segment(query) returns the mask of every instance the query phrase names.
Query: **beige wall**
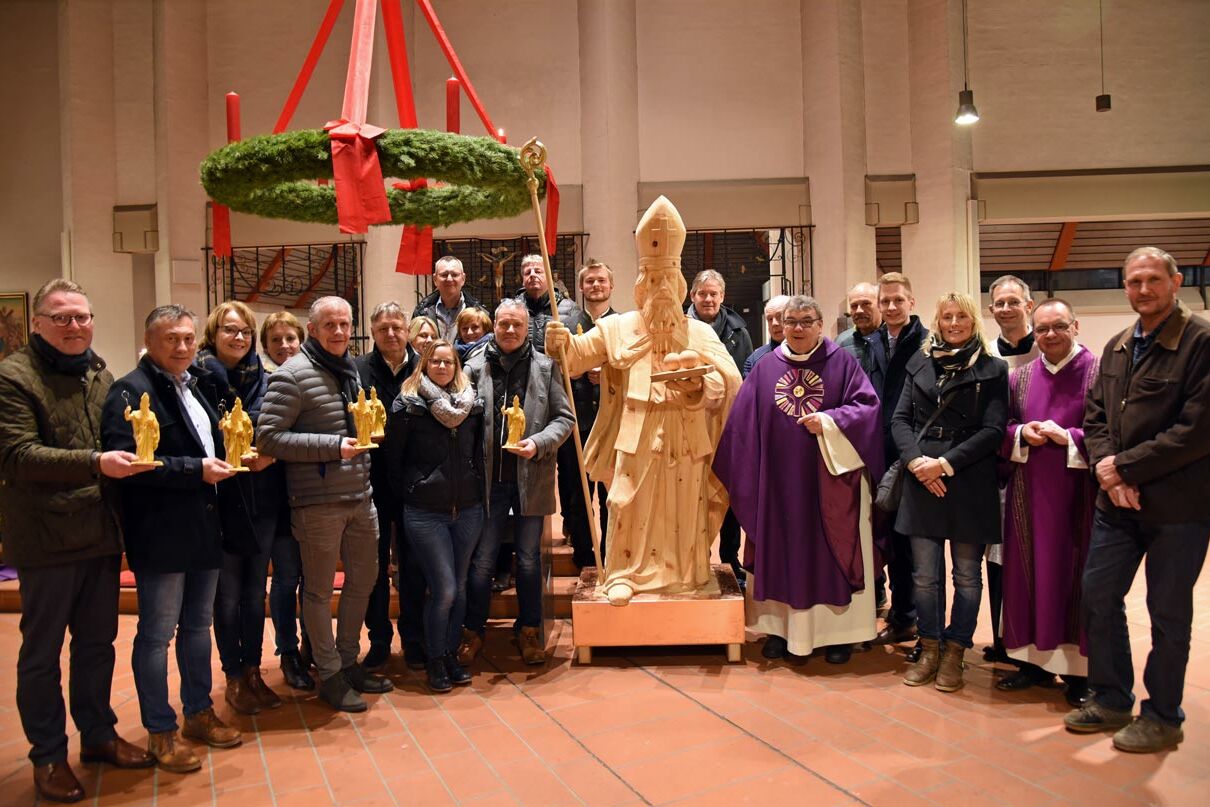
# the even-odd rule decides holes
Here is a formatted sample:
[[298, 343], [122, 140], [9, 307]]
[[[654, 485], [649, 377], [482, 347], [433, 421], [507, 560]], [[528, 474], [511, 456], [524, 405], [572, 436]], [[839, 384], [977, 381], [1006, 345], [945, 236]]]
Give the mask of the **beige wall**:
[[[915, 173], [922, 221], [903, 230], [904, 266], [926, 299], [941, 290], [971, 285], [969, 172], [1210, 164], [1209, 4], [1200, 0], [1118, 0], [1106, 6], [1106, 79], [1115, 110], [1099, 115], [1091, 110], [1099, 84], [1095, 4], [1080, 0], [971, 3], [970, 75], [983, 121], [966, 133], [950, 123], [962, 79], [960, 0], [498, 0], [442, 0], [437, 10], [486, 106], [514, 145], [538, 134], [565, 189], [563, 228], [592, 232], [589, 250], [612, 262], [624, 287], [634, 273], [630, 232], [643, 199], [665, 190], [685, 198], [689, 226], [796, 224], [814, 208], [822, 300], [830, 309], [844, 284], [873, 272], [870, 234], [862, 221], [859, 181], [864, 174]], [[0, 2], [0, 100], [23, 121], [0, 132], [3, 153], [22, 157], [0, 161], [0, 233], [6, 246], [0, 287], [32, 289], [61, 270], [60, 233], [65, 233], [77, 279], [93, 285], [103, 319], [97, 338], [120, 371], [132, 361], [147, 300], [175, 299], [201, 306], [200, 250], [208, 237], [196, 163], [225, 140], [223, 94], [232, 88], [242, 94], [244, 135], [270, 131], [327, 5], [326, 0], [64, 0]], [[404, 6], [420, 125], [442, 127], [447, 66], [418, 10]], [[314, 128], [337, 116], [341, 103], [353, 4], [348, 3], [292, 125]], [[151, 263], [111, 252], [109, 223], [113, 204], [157, 203], [163, 246]], [[996, 197], [1001, 216], [1064, 218], [1090, 199], [1055, 193], [1053, 183], [1024, 182]], [[1108, 212], [1210, 215], [1204, 189], [1171, 182], [1135, 205], [1123, 190]], [[413, 285], [393, 275], [397, 227], [368, 237], [367, 298], [406, 297]], [[234, 216], [237, 245], [341, 239], [336, 229]], [[370, 110], [371, 121], [392, 127], [396, 118], [380, 27]], [[533, 226], [526, 215], [510, 221], [464, 224], [448, 232], [485, 235], [524, 232]], [[1091, 314], [1110, 332], [1126, 313], [1120, 299]], [[482, 126], [464, 101], [463, 132], [481, 134]]]

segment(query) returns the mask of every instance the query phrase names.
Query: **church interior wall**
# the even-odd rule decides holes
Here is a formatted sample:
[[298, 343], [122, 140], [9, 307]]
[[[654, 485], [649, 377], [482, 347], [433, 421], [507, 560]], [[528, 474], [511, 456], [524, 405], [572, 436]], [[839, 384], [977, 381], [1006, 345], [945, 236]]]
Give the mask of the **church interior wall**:
[[[952, 114], [962, 55], [953, 34], [956, 0], [769, 0], [634, 2], [633, 25], [638, 76], [633, 118], [638, 173], [634, 185], [608, 191], [614, 207], [668, 190], [685, 196], [689, 227], [798, 223], [813, 206], [835, 204], [830, 191], [810, 185], [806, 143], [813, 130], [804, 72], [813, 69], [802, 22], [814, 3], [835, 4], [848, 42], [859, 25], [866, 174], [917, 173], [923, 221], [904, 226], [904, 271], [920, 281], [922, 310], [938, 290], [963, 282], [963, 202], [969, 172], [1066, 171], [1210, 163], [1209, 53], [1202, 34], [1210, 25], [1210, 5], [1196, 0], [1121, 0], [1106, 8], [1106, 90], [1114, 96], [1113, 112], [1095, 114], [1092, 99], [1100, 90], [1096, 15], [1080, 0], [970, 5], [970, 79], [983, 120], [963, 134], [936, 116]], [[19, 110], [22, 123], [0, 133], [6, 159], [0, 169], [0, 227], [7, 250], [2, 262], [3, 289], [33, 289], [62, 270], [61, 233], [67, 233], [79, 279], [106, 286], [99, 293], [106, 310], [106, 351], [134, 356], [145, 300], [183, 296], [193, 305], [201, 303], [201, 252], [206, 239], [205, 199], [196, 183], [196, 163], [225, 140], [224, 92], [240, 92], [245, 135], [271, 130], [325, 9], [326, 0], [211, 0], [189, 12], [161, 0], [115, 0], [102, 15], [96, 3], [16, 1], [0, 4], [5, 109]], [[563, 229], [593, 232], [596, 216], [585, 203], [585, 105], [601, 104], [582, 58], [583, 15], [594, 0], [513, 0], [497, 3], [443, 0], [436, 7], [489, 112], [514, 145], [535, 134], [545, 141], [565, 195]], [[1061, 191], [1059, 179], [1034, 179], [998, 196], [989, 217], [1064, 217], [1095, 200], [1118, 206], [1099, 215], [1153, 214], [1174, 207], [1185, 216], [1210, 216], [1202, 176], [1184, 176], [1133, 203], [1128, 190]], [[291, 126], [319, 126], [339, 114], [353, 4], [347, 4]], [[447, 66], [418, 10], [404, 4], [420, 125], [442, 127]], [[149, 273], [145, 259], [113, 254], [107, 230], [113, 204], [158, 203], [167, 245]], [[336, 228], [263, 220], [236, 214], [233, 223], [236, 243], [270, 244], [341, 240]], [[392, 276], [398, 227], [369, 237], [367, 296], [409, 294], [415, 283]], [[371, 97], [371, 118], [387, 126], [397, 122], [381, 30]], [[1089, 295], [1086, 334], [1114, 329], [1131, 318], [1123, 300]], [[530, 216], [460, 225], [448, 234], [501, 234], [532, 229]], [[835, 254], [860, 259], [861, 224], [845, 213]], [[926, 14], [944, 14], [944, 47], [919, 34]], [[460, 111], [465, 134], [483, 131], [468, 102]], [[951, 215], [956, 224], [937, 238], [927, 219]], [[615, 260], [623, 285], [634, 276], [629, 254]], [[920, 87], [924, 75], [937, 77], [937, 88]]]

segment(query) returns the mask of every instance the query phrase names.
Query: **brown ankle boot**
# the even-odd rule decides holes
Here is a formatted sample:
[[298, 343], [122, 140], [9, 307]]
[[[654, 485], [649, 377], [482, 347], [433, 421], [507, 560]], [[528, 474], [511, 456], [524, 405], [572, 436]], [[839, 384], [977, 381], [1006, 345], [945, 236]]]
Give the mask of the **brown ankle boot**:
[[166, 771], [174, 773], [187, 773], [200, 770], [202, 764], [200, 760], [187, 745], [176, 743], [176, 731], [150, 733], [148, 750], [156, 759], [159, 767]]
[[936, 675], [935, 687], [938, 691], [951, 692], [961, 689], [964, 684], [963, 677], [963, 665], [964, 648], [956, 644], [950, 643], [945, 646]]
[[246, 673], [242, 673], [227, 675], [226, 682], [225, 700], [238, 714], [253, 715], [259, 713], [262, 707], [260, 702], [246, 677]]
[[934, 679], [937, 675], [940, 662], [940, 641], [935, 639], [920, 638], [923, 650], [918, 660], [906, 672], [903, 679], [904, 684], [910, 686], [920, 686], [928, 683]]
[[259, 667], [248, 667], [245, 671], [245, 680], [246, 686], [251, 692], [261, 707], [265, 709], [275, 709], [284, 705], [281, 699], [263, 680]]
[[216, 748], [230, 748], [240, 745], [242, 741], [240, 733], [237, 729], [228, 726], [219, 719], [212, 708], [190, 716], [186, 716], [181, 734], [185, 738], [206, 744]]

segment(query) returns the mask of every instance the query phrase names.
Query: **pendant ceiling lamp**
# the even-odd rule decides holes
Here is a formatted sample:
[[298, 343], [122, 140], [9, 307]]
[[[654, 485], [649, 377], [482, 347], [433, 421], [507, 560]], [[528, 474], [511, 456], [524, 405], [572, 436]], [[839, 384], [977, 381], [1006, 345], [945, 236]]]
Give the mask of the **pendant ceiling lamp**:
[[1111, 96], [1105, 92], [1104, 44], [1103, 5], [1103, 0], [1099, 0], [1098, 5], [1099, 11], [1100, 57], [1101, 94], [1095, 97], [1095, 107], [1097, 112], [1111, 111]]
[[963, 37], [962, 35], [963, 49], [964, 88], [959, 92], [959, 103], [954, 122], [964, 126], [976, 123], [980, 117], [974, 103], [973, 92], [969, 87], [969, 59], [967, 51], [967, 7], [966, 0], [963, 0], [962, 9]]

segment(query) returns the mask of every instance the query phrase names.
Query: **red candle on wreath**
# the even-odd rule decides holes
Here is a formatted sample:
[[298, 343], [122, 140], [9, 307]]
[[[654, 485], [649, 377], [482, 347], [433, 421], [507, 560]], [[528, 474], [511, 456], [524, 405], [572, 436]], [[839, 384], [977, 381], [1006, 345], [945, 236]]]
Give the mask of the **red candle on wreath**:
[[460, 133], [460, 117], [461, 85], [457, 77], [449, 77], [446, 83], [446, 130], [451, 133]]
[[507, 137], [504, 128], [499, 128], [497, 131], [497, 140], [502, 144], [507, 144]]
[[240, 98], [237, 92], [228, 92], [225, 97], [226, 103], [226, 115], [227, 137], [229, 143], [233, 143], [241, 140], [240, 131]]

